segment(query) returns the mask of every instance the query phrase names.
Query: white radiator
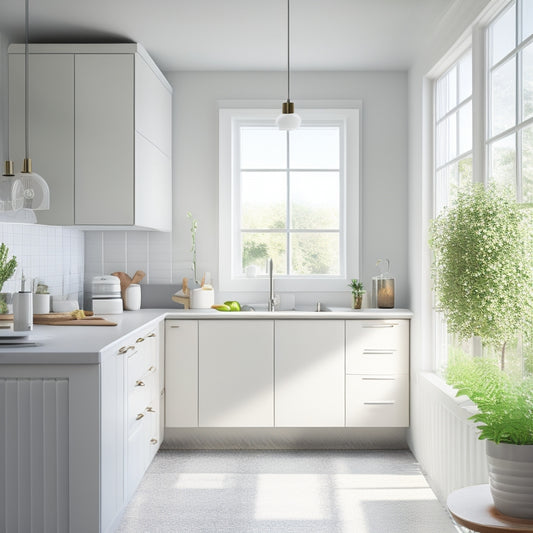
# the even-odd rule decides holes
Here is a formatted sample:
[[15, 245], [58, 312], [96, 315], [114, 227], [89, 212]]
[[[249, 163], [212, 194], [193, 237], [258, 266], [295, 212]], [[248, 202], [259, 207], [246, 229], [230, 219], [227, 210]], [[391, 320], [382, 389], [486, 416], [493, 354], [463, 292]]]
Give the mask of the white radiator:
[[69, 458], [68, 417], [68, 379], [11, 379], [0, 378], [0, 531], [7, 533], [16, 532], [68, 532], [69, 524], [68, 462]]
[[428, 374], [420, 374], [413, 387], [412, 410], [412, 433], [411, 438], [414, 452], [420, 464], [439, 500], [444, 503], [449, 493], [458, 488], [474, 484], [487, 483], [488, 479], [485, 450], [485, 442], [478, 439], [474, 424], [468, 419], [471, 414], [450, 394], [450, 388], [441, 384], [436, 376]]

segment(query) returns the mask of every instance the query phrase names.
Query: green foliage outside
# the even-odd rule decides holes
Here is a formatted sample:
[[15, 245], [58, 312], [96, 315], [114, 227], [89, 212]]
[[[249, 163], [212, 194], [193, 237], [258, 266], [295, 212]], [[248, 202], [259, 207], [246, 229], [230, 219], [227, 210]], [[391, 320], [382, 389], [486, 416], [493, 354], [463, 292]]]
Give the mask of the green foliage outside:
[[501, 365], [503, 369], [506, 343], [514, 341], [519, 333], [524, 333], [526, 342], [530, 342], [533, 331], [533, 228], [530, 211], [521, 208], [509, 192], [494, 184], [485, 187], [481, 184], [474, 184], [459, 191], [454, 205], [444, 209], [441, 215], [432, 222], [430, 230], [430, 245], [434, 255], [432, 267], [432, 273], [438, 308], [444, 312], [449, 331], [457, 334], [460, 339], [479, 336], [484, 345], [501, 349]]
[[457, 396], [466, 395], [480, 410], [470, 418], [478, 424], [480, 432], [479, 438], [491, 440], [496, 443], [525, 444], [533, 444], [533, 376], [526, 379], [514, 379], [500, 370], [496, 359], [473, 358], [457, 354], [450, 359], [446, 373], [446, 379], [448, 383], [457, 389]]
[[[290, 226], [294, 230], [291, 234], [290, 265], [291, 275], [335, 275], [339, 273], [339, 234], [335, 232], [323, 232], [319, 230], [339, 229], [338, 210], [312, 207], [296, 204], [292, 206]], [[260, 272], [264, 272], [266, 259], [272, 256], [274, 263], [275, 273], [279, 275], [287, 275], [286, 205], [282, 204], [263, 206], [249, 204], [243, 206], [241, 228], [258, 231], [242, 232], [242, 265], [244, 270], [248, 265], [256, 265]], [[298, 233], [297, 229], [316, 230], [311, 233]], [[271, 231], [267, 232], [262, 230], [277, 230], [281, 232]]]

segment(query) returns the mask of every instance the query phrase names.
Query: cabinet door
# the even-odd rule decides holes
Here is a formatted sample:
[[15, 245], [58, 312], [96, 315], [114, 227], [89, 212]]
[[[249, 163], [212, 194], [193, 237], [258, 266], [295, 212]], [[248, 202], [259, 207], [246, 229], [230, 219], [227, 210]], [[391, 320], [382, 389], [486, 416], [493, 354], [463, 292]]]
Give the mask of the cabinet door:
[[277, 320], [275, 326], [275, 427], [335, 427], [344, 426], [345, 421], [344, 364], [344, 321], [336, 320]]
[[75, 224], [128, 225], [134, 224], [134, 144], [135, 140], [134, 123], [134, 56], [130, 54], [76, 54], [75, 62]]
[[[34, 171], [44, 178], [50, 189], [50, 211], [35, 211], [39, 223], [54, 225], [72, 225], [74, 221], [74, 54], [31, 54], [29, 58], [30, 77], [29, 82], [29, 153]], [[24, 54], [11, 54], [9, 58], [10, 142], [10, 157], [20, 166], [25, 155], [24, 128], [25, 121], [25, 91]]]
[[199, 324], [199, 426], [204, 427], [273, 427], [273, 320], [204, 320]]
[[125, 502], [124, 481], [124, 418], [125, 414], [124, 371], [124, 356], [116, 350], [110, 350], [110, 353], [103, 354], [103, 361], [100, 368], [101, 378], [101, 400], [100, 404], [101, 414], [101, 463], [100, 467], [101, 477], [101, 523], [103, 532], [107, 530], [121, 511]]
[[198, 427], [198, 321], [188, 320], [167, 320], [165, 326], [166, 330], [165, 337], [165, 423], [167, 427]]

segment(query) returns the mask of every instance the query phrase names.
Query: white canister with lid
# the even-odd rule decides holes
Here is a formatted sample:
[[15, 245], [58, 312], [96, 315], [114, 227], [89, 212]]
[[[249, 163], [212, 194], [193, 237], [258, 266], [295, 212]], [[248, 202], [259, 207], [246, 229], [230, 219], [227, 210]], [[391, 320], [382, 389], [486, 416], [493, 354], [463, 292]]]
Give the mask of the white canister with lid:
[[139, 310], [141, 306], [141, 288], [139, 284], [130, 284], [125, 291], [125, 301], [124, 306], [126, 310], [130, 310], [132, 311]]

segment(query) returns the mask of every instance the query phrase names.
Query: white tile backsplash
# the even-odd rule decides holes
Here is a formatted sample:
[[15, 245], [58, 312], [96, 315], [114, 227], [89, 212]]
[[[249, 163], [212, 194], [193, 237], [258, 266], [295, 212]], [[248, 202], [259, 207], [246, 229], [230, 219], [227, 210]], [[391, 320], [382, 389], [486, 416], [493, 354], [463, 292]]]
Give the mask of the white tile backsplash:
[[85, 236], [85, 292], [90, 294], [92, 277], [99, 275], [108, 275], [116, 271], [122, 271], [132, 276], [138, 269], [143, 271], [147, 274], [141, 283], [146, 284], [172, 284], [172, 233], [140, 231], [86, 231]]
[[78, 300], [79, 304], [83, 305], [84, 247], [84, 233], [79, 230], [54, 226], [1, 222], [0, 227], [0, 242], [4, 242], [9, 249], [9, 257], [16, 256], [18, 265], [15, 275], [5, 283], [2, 292], [17, 292], [20, 288], [22, 269], [29, 283], [35, 278], [49, 287], [49, 293], [58, 298], [70, 297]]

